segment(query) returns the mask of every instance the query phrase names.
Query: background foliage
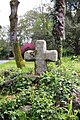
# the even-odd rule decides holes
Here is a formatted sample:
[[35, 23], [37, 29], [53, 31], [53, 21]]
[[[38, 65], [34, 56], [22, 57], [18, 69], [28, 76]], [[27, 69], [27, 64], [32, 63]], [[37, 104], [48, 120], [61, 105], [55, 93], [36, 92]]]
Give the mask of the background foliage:
[[[52, 31], [53, 23], [52, 24], [53, 18], [52, 16], [54, 12], [54, 0], [49, 4], [43, 4], [40, 6], [34, 9], [27, 12], [22, 16], [19, 17], [18, 28], [18, 38], [20, 42], [20, 45], [27, 41], [27, 42], [31, 41], [31, 40], [35, 42], [36, 40], [40, 39], [44, 39], [46, 40], [48, 49], [55, 49], [55, 36], [52, 35]], [[74, 55], [79, 55], [80, 53], [80, 33], [79, 35], [80, 27], [80, 1], [76, 0], [66, 0], [66, 7], [65, 24], [65, 30], [66, 38], [63, 42], [63, 55], [68, 56], [73, 54]], [[5, 26], [7, 27], [1, 27], [0, 30], [0, 55], [1, 59], [3, 55], [3, 57], [6, 57], [7, 53], [9, 53], [10, 48], [9, 45], [10, 40], [9, 35], [9, 26]]]

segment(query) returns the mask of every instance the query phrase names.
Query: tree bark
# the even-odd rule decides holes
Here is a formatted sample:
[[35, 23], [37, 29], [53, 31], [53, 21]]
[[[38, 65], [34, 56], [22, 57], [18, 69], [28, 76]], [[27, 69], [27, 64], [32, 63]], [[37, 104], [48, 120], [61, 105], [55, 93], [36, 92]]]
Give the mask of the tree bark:
[[20, 47], [19, 42], [17, 38], [17, 24], [18, 20], [17, 11], [19, 3], [19, 1], [17, 0], [11, 0], [10, 3], [11, 11], [11, 15], [9, 16], [10, 20], [10, 38], [11, 44], [13, 48], [14, 57], [15, 57], [16, 64], [18, 68], [21, 68], [25, 66], [25, 64], [22, 57]]
[[64, 31], [65, 25], [64, 19], [65, 17], [65, 0], [56, 0], [55, 7], [55, 11], [53, 19], [53, 34], [55, 38], [56, 48], [58, 52], [58, 59], [61, 60], [62, 54], [62, 40], [65, 39], [65, 29]]

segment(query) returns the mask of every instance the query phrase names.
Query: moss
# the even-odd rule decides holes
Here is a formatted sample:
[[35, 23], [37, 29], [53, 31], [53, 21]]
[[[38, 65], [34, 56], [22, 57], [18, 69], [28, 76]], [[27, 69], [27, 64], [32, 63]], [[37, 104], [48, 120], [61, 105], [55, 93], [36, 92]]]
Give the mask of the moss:
[[21, 53], [20, 47], [18, 41], [16, 39], [16, 42], [14, 46], [14, 51], [16, 63], [18, 68], [21, 68], [25, 66], [24, 60], [23, 59]]

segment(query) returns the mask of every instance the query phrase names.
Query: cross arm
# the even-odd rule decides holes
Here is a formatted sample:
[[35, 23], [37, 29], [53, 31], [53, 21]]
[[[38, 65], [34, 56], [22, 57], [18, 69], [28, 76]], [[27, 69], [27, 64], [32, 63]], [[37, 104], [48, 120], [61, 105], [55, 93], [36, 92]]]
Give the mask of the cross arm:
[[49, 61], [57, 61], [58, 55], [57, 51], [55, 50], [46, 50], [45, 57], [46, 60]]
[[28, 61], [32, 60], [30, 61], [35, 61], [35, 50], [33, 51], [34, 50], [29, 50], [24, 53], [24, 58], [26, 61], [30, 60]]

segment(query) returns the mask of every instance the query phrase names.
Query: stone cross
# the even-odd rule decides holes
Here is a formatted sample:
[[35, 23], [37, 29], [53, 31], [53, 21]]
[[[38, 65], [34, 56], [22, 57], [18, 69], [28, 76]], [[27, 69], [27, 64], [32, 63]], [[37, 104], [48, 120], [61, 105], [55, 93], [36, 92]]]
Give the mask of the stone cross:
[[46, 72], [47, 68], [47, 61], [57, 61], [58, 55], [56, 50], [46, 50], [46, 41], [44, 40], [37, 40], [36, 43], [36, 47], [34, 51], [32, 51], [30, 50], [25, 52], [24, 54], [24, 58], [26, 61], [30, 60], [28, 61], [32, 60], [30, 61], [35, 61], [35, 74], [38, 74], [39, 75], [43, 73], [44, 72]]

